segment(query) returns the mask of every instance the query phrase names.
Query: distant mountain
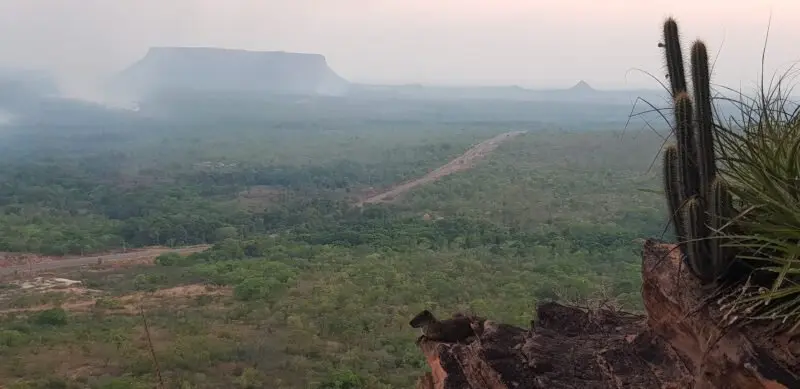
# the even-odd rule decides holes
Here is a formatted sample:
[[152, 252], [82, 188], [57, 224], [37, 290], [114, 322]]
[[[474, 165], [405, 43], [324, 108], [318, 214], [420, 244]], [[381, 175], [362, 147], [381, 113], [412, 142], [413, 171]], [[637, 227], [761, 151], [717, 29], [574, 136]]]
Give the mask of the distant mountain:
[[165, 92], [236, 93], [255, 95], [276, 94], [323, 95], [341, 95], [347, 92], [349, 83], [330, 68], [324, 56], [317, 54], [306, 54], [282, 52], [264, 52], [202, 47], [152, 47], [143, 58], [117, 75], [110, 85], [110, 92], [141, 97]]
[[595, 92], [595, 89], [594, 89], [586, 82], [582, 80], [577, 83], [577, 84], [570, 88], [569, 87], [569, 91], [580, 93], [586, 93]]
[[629, 104], [639, 98], [649, 100], [663, 100], [661, 92], [652, 90], [597, 90], [583, 80], [568, 89], [537, 90], [514, 86], [452, 86], [351, 84], [329, 67], [324, 56], [317, 54], [306, 54], [282, 52], [265, 52], [203, 47], [157, 47], [150, 49], [144, 57], [117, 75], [110, 85], [111, 96], [125, 96], [136, 100], [159, 99], [163, 96], [190, 98], [203, 95], [226, 96], [233, 98], [257, 99], [268, 95], [317, 95], [375, 99], [450, 100], [468, 99], [567, 102], [610, 104]]
[[51, 75], [45, 72], [22, 69], [14, 69], [2, 68], [0, 71], [0, 105], [12, 104], [12, 103], [45, 97], [59, 94], [59, 89], [57, 84]]
[[425, 99], [446, 100], [473, 99], [500, 100], [565, 102], [611, 104], [632, 104], [638, 97], [660, 105], [665, 99], [667, 95], [657, 90], [596, 90], [583, 80], [575, 85], [566, 89], [529, 89], [516, 86], [441, 86], [399, 85], [392, 86], [382, 85], [353, 85], [350, 92], [351, 96], [379, 98]]

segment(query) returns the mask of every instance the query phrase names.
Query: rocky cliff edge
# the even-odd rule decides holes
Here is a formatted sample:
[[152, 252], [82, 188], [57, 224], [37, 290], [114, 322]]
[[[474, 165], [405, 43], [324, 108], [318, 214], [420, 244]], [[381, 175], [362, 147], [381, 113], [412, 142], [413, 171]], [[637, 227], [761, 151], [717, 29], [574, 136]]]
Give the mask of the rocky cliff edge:
[[419, 343], [431, 370], [418, 380], [417, 389], [498, 389], [525, 388], [536, 389], [585, 388], [589, 389], [612, 388], [763, 388], [767, 389], [800, 388], [800, 335], [776, 332], [770, 325], [750, 325], [743, 327], [724, 327], [716, 304], [705, 300], [699, 282], [685, 270], [673, 245], [649, 241], [644, 244], [642, 271], [643, 283], [642, 294], [647, 315], [636, 315], [610, 309], [589, 310], [552, 303], [540, 304], [535, 324], [529, 329], [487, 322], [481, 337], [468, 344], [449, 344], [426, 341]]

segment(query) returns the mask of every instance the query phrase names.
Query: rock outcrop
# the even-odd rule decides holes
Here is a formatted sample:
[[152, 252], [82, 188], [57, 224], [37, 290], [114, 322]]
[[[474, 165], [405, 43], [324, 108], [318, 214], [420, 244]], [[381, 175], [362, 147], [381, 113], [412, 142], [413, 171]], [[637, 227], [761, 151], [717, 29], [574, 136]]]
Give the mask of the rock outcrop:
[[480, 339], [468, 344], [421, 343], [420, 347], [432, 371], [418, 380], [417, 389], [598, 388], [757, 388], [800, 388], [800, 360], [795, 356], [800, 347], [793, 347], [792, 334], [773, 335], [775, 329], [768, 326], [723, 327], [720, 313], [714, 302], [706, 301], [697, 280], [685, 270], [673, 245], [649, 241], [643, 246], [643, 297], [647, 315], [635, 315], [610, 309], [588, 310], [551, 303], [539, 306], [535, 323], [530, 330], [506, 325], [489, 324]]
[[346, 93], [349, 83], [334, 72], [328, 65], [324, 56], [317, 54], [308, 54], [281, 52], [264, 52], [202, 47], [152, 47], [143, 58], [119, 74], [113, 82], [110, 92], [128, 95], [143, 96], [164, 91], [223, 92], [227, 93], [236, 92], [252, 95], [265, 94], [338, 95]]
[[791, 344], [793, 333], [777, 333], [773, 323], [738, 326], [724, 326], [723, 316], [715, 302], [709, 300], [699, 282], [681, 263], [676, 246], [647, 242], [644, 247], [642, 271], [643, 277], [642, 295], [648, 314], [648, 327], [662, 338], [680, 355], [687, 365], [696, 388], [750, 388], [759, 389], [800, 388], [800, 353], [792, 355]]

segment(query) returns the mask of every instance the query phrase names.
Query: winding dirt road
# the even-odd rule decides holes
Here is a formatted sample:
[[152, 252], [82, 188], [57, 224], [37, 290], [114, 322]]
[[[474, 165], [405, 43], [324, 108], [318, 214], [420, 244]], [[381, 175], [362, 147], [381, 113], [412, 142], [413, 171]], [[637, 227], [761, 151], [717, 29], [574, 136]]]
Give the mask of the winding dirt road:
[[446, 176], [454, 173], [472, 168], [477, 161], [483, 158], [495, 149], [502, 143], [510, 140], [517, 136], [526, 133], [526, 131], [514, 131], [501, 134], [480, 143], [468, 149], [465, 153], [446, 164], [434, 170], [422, 177], [400, 184], [380, 193], [371, 195], [363, 199], [358, 205], [379, 203], [392, 201], [399, 196], [419, 186], [434, 182]]

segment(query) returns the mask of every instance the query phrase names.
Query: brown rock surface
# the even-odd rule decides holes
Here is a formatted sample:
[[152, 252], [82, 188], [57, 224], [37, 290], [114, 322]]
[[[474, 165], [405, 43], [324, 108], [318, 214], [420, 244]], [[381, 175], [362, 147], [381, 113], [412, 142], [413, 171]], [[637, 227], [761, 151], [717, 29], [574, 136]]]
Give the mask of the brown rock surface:
[[473, 389], [648, 388], [800, 388], [798, 359], [792, 353], [792, 334], [773, 336], [771, 327], [750, 325], [744, 328], [724, 328], [719, 325], [721, 316], [713, 304], [704, 303], [699, 283], [683, 269], [673, 245], [647, 241], [643, 251], [643, 298], [648, 316], [635, 315], [609, 309], [588, 310], [551, 303], [539, 305], [536, 325], [530, 330], [488, 321], [481, 338], [467, 344], [449, 344], [425, 341], [419, 344], [432, 370], [417, 382], [417, 389]]
[[671, 345], [674, 350], [686, 360], [696, 384], [694, 388], [800, 388], [800, 380], [797, 374], [800, 370], [800, 360], [790, 352], [791, 334], [780, 334], [775, 337], [773, 323], [726, 327], [722, 326], [722, 315], [713, 301], [707, 302], [699, 282], [682, 266], [676, 246], [648, 241], [644, 246], [642, 271], [643, 277], [642, 295], [648, 315], [648, 326]]

